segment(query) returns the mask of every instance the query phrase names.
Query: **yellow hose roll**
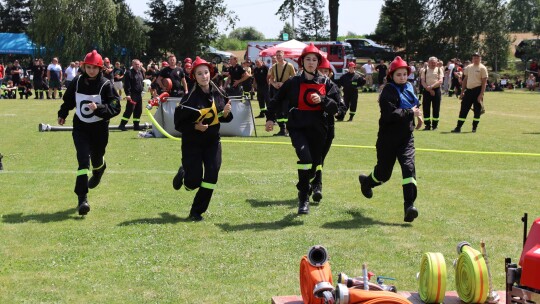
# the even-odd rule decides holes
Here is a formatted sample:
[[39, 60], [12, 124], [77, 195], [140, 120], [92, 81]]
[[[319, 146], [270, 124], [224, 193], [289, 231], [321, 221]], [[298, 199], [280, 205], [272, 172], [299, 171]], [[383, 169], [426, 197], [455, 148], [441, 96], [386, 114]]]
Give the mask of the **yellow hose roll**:
[[165, 130], [162, 127], [155, 119], [152, 114], [148, 108], [144, 108], [146, 109], [146, 112], [149, 118], [158, 131], [159, 131], [165, 136], [170, 139], [175, 140], [182, 140], [179, 138], [175, 137], [171, 135]]
[[445, 261], [443, 255], [440, 253], [435, 253], [427, 252], [422, 256], [420, 273], [419, 278], [419, 294], [422, 301], [426, 303], [443, 303], [445, 297], [447, 277], [447, 270]]
[[461, 248], [461, 252], [457, 261], [455, 272], [456, 276], [455, 280], [458, 294], [461, 300], [466, 303], [483, 303], [486, 301], [489, 291], [488, 270], [483, 255], [478, 251], [472, 248], [467, 242]]

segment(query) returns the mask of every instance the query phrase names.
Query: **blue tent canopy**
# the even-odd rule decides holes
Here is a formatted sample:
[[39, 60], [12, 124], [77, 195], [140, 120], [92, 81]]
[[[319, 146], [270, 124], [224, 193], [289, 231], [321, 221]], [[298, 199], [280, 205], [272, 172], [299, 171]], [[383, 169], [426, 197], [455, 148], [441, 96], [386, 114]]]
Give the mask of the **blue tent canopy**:
[[0, 54], [22, 54], [33, 55], [36, 50], [36, 48], [34, 44], [25, 33], [0, 33]]

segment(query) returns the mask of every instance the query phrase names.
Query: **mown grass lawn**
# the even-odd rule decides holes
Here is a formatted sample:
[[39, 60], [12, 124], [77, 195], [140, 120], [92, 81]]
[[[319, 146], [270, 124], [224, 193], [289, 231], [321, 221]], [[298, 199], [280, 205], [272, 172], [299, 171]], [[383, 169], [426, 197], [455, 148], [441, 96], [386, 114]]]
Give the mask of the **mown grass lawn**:
[[[134, 131], [111, 131], [106, 157], [108, 168], [100, 185], [88, 194], [92, 210], [84, 219], [75, 214], [76, 197], [73, 191], [77, 162], [70, 132], [38, 132], [39, 122], [55, 124], [60, 100], [0, 100], [0, 151], [3, 155], [4, 170], [0, 172], [0, 303], [269, 303], [273, 295], [299, 294], [299, 260], [313, 244], [321, 244], [328, 248], [333, 275], [344, 272], [350, 276], [360, 275], [363, 262], [376, 274], [395, 278], [398, 290], [417, 291], [416, 275], [423, 252], [443, 252], [448, 268], [448, 289], [455, 289], [452, 261], [457, 257], [455, 246], [464, 239], [478, 248], [481, 240], [487, 241], [495, 288], [504, 289], [504, 257], [520, 258], [522, 242], [522, 214], [528, 212], [531, 221], [540, 215], [540, 94], [521, 91], [486, 94], [486, 110], [477, 133], [470, 133], [472, 111], [460, 135], [450, 133], [456, 124], [459, 107], [458, 99], [444, 96], [439, 131], [416, 132], [419, 219], [410, 225], [403, 222], [401, 172], [397, 164], [391, 181], [375, 189], [375, 197], [368, 201], [360, 194], [357, 175], [371, 172], [376, 160], [374, 147], [377, 132], [378, 110], [376, 94], [360, 94], [358, 113], [353, 122], [336, 123], [336, 140], [324, 167], [324, 199], [306, 216], [296, 216], [296, 157], [288, 138], [275, 138], [264, 131], [264, 120], [256, 119], [259, 138], [223, 138], [223, 162], [218, 185], [204, 222], [196, 223], [186, 220], [194, 193], [172, 190], [171, 181], [180, 163], [180, 142], [167, 139], [139, 139]], [[111, 124], [118, 124], [121, 117], [116, 117]], [[143, 113], [142, 122], [150, 121]]]

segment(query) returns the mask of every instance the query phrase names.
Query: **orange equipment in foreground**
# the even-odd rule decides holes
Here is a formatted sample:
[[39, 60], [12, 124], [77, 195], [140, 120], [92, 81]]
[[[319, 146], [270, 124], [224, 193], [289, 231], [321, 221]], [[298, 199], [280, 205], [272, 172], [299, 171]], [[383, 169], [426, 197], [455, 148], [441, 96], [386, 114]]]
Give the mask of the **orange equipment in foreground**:
[[336, 304], [404, 304], [413, 304], [404, 297], [398, 294], [392, 292], [384, 291], [376, 291], [353, 288], [347, 288], [347, 286], [343, 284], [338, 284], [336, 291]]
[[317, 245], [310, 248], [307, 255], [303, 256], [300, 263], [300, 284], [301, 292], [304, 304], [316, 304], [333, 303], [333, 291], [331, 270], [326, 249], [323, 246]]

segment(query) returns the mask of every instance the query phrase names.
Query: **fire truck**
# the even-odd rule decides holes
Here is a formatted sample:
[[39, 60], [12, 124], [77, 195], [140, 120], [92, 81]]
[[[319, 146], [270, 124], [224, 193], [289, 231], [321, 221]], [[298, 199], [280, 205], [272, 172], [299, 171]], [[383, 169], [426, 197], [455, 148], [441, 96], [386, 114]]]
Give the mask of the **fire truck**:
[[[351, 61], [355, 62], [356, 60], [353, 55], [352, 47], [349, 43], [337, 41], [315, 41], [314, 44], [319, 49], [327, 54], [327, 58], [331, 64], [335, 79], [339, 79], [343, 74], [347, 72], [347, 64]], [[244, 59], [249, 59], [253, 61], [259, 58], [262, 58], [264, 63], [269, 67], [271, 64], [271, 57], [260, 57], [259, 52], [265, 49], [274, 46], [283, 42], [284, 41], [250, 41], [247, 45], [247, 49], [244, 56]], [[297, 70], [298, 68], [298, 63], [294, 59], [286, 58], [287, 61], [292, 63]], [[310, 42], [303, 42], [309, 45]]]

